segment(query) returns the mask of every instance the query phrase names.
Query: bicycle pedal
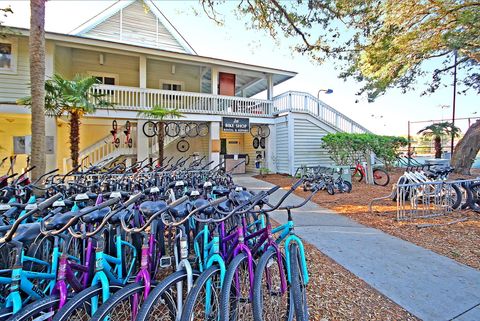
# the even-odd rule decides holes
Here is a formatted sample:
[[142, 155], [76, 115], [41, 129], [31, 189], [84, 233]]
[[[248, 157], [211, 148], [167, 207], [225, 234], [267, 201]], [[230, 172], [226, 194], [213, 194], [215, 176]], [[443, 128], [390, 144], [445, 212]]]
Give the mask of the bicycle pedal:
[[164, 268], [169, 267], [172, 265], [172, 261], [171, 257], [161, 257], [160, 260], [160, 267]]

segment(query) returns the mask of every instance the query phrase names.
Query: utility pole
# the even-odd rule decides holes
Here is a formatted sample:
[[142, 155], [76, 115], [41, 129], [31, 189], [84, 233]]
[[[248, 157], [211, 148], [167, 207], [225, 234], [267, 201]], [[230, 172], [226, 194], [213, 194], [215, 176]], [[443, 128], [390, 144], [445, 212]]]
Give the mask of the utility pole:
[[454, 53], [454, 71], [453, 92], [453, 103], [452, 108], [453, 106], [452, 119], [452, 124], [451, 145], [451, 152], [450, 159], [454, 158], [453, 157], [454, 147], [454, 143], [455, 133], [453, 129], [455, 125], [456, 103], [456, 96], [457, 76], [457, 51], [455, 48]]

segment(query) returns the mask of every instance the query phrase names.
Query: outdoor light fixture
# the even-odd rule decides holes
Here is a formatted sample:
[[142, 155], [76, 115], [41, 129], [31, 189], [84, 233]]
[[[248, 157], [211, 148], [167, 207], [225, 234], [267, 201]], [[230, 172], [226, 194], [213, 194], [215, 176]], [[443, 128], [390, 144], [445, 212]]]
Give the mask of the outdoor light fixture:
[[175, 74], [176, 68], [175, 64], [172, 64], [171, 67], [171, 74]]
[[104, 54], [102, 53], [100, 54], [99, 55], [99, 63], [100, 65], [104, 65]]

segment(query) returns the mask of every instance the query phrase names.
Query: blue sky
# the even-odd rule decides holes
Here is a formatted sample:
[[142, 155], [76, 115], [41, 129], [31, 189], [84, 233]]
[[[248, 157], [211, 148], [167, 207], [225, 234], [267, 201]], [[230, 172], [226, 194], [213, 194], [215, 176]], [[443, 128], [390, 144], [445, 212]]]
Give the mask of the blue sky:
[[[276, 95], [288, 90], [306, 91], [316, 96], [319, 88], [330, 88], [335, 91], [331, 95], [320, 94], [322, 100], [376, 133], [398, 135], [406, 134], [408, 120], [414, 121], [447, 118], [451, 117], [451, 108], [441, 109], [439, 105], [452, 105], [452, 87], [442, 88], [432, 95], [420, 97], [423, 88], [423, 80], [419, 81], [418, 90], [402, 94], [398, 89], [391, 90], [371, 104], [364, 99], [354, 103], [359, 98], [355, 94], [361, 86], [352, 80], [345, 82], [337, 77], [339, 71], [335, 70], [333, 62], [329, 61], [320, 66], [306, 57], [292, 51], [290, 47], [293, 42], [283, 39], [275, 42], [264, 32], [245, 28], [245, 20], [232, 13], [233, 4], [228, 2], [222, 10], [225, 15], [225, 24], [219, 27], [205, 15], [196, 1], [157, 1], [158, 6], [198, 53], [202, 55], [291, 70], [299, 73], [296, 77], [274, 88]], [[46, 23], [46, 30], [67, 33], [111, 4], [112, 1], [49, 1], [47, 2]], [[10, 4], [15, 14], [1, 20], [10, 26], [29, 27], [29, 1], [0, 1], [0, 8]], [[464, 117], [480, 116], [480, 100], [478, 95], [472, 91], [464, 95], [457, 95], [457, 118]], [[466, 131], [467, 121], [459, 121], [458, 125]], [[412, 130], [417, 131], [422, 125], [416, 124]], [[195, 16], [194, 10], [201, 14]]]

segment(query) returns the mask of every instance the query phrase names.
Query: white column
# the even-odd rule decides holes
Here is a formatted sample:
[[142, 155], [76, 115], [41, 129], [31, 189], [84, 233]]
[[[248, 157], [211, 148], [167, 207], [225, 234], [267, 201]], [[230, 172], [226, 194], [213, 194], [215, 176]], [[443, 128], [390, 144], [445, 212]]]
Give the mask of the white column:
[[292, 112], [289, 112], [287, 118], [288, 140], [288, 153], [289, 167], [290, 175], [294, 175], [295, 171], [295, 159], [294, 154], [295, 156], [294, 149], [294, 116]]
[[218, 69], [215, 67], [211, 67], [211, 93], [215, 95], [219, 94], [218, 93]]
[[[57, 126], [56, 117], [49, 117], [47, 116], [45, 120], [45, 128], [46, 136], [49, 137], [53, 137], [53, 154], [47, 153], [46, 156], [46, 170], [47, 172], [55, 169], [58, 168], [57, 163]], [[48, 140], [47, 138], [46, 142], [48, 145]], [[47, 144], [47, 148], [49, 147]], [[60, 166], [62, 166], [61, 163]], [[61, 170], [62, 172], [62, 167]]]
[[220, 161], [220, 122], [211, 122], [210, 125], [210, 130], [209, 151], [209, 161], [213, 161], [212, 165], [211, 163], [211, 168], [212, 168], [218, 165]]
[[267, 99], [269, 100], [273, 99], [273, 89], [274, 85], [273, 82], [273, 78], [272, 74], [268, 74], [267, 77]]
[[137, 125], [137, 131], [136, 136], [137, 142], [136, 146], [137, 152], [137, 161], [141, 161], [148, 157], [149, 157], [148, 137], [144, 135], [143, 130], [143, 125], [147, 122], [144, 120], [138, 120]]
[[142, 88], [147, 88], [147, 60], [145, 55], [140, 55], [139, 60], [139, 87]]
[[266, 165], [270, 172], [275, 173], [277, 172], [276, 163], [276, 128], [275, 124], [271, 124], [273, 125], [269, 125], [270, 132], [270, 136], [266, 139]]
[[[50, 171], [57, 168], [57, 126], [56, 117], [48, 117], [48, 115], [45, 119], [45, 132], [47, 137], [49, 137], [53, 137], [53, 154], [47, 153], [46, 156], [46, 171]], [[45, 62], [45, 78], [50, 79], [54, 74], [54, 65], [55, 49], [55, 45], [52, 41], [47, 41], [45, 47], [46, 51]], [[47, 138], [46, 142], [47, 144], [48, 138]]]

